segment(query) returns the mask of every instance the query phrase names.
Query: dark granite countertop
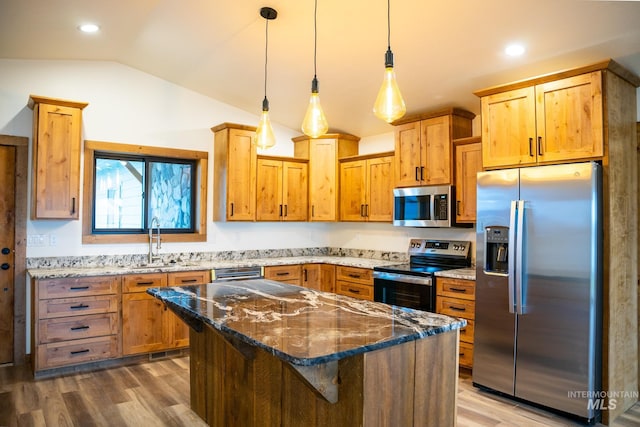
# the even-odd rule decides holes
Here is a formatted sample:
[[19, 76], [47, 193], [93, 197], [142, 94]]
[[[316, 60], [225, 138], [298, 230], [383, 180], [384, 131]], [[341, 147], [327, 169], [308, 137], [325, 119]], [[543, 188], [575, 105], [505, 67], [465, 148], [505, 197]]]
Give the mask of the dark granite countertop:
[[438, 314], [387, 305], [262, 279], [212, 283], [204, 285], [148, 289], [148, 293], [161, 300], [189, 324], [196, 328], [204, 323], [241, 342], [264, 349], [279, 358], [294, 365], [303, 366], [316, 365], [422, 338], [460, 328], [466, 325], [466, 321]]

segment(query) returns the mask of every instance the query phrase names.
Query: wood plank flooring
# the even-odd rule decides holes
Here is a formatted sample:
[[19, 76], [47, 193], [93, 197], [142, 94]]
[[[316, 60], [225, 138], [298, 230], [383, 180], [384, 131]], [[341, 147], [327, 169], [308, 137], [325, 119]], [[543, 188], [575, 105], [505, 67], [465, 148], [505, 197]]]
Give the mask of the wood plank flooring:
[[[189, 357], [178, 357], [134, 365], [35, 381], [28, 367], [0, 367], [0, 427], [29, 426], [132, 426], [136, 427], [157, 426], [205, 426], [204, 422], [189, 408]], [[537, 427], [574, 427], [580, 424], [551, 413], [481, 391], [473, 387], [469, 375], [461, 374], [459, 382], [457, 426], [462, 427]], [[640, 403], [636, 405], [619, 419], [614, 426], [621, 427], [640, 426]]]

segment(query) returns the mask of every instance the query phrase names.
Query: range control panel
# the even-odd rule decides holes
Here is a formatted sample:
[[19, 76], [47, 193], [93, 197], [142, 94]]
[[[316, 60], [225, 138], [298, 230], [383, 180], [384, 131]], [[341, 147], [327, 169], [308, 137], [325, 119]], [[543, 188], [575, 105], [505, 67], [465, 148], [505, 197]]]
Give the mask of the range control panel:
[[409, 247], [409, 255], [422, 255], [426, 254], [443, 255], [451, 255], [459, 257], [467, 257], [469, 253], [472, 242], [466, 241], [436, 240], [428, 239], [411, 239]]

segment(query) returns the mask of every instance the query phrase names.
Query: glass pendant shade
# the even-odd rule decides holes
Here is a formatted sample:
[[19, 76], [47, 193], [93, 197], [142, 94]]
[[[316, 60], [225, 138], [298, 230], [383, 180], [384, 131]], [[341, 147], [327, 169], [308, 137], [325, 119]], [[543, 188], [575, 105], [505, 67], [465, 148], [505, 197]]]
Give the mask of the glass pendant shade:
[[374, 114], [379, 118], [389, 123], [390, 123], [402, 117], [406, 112], [406, 106], [397, 83], [393, 66], [386, 66], [382, 85], [378, 93], [373, 110]]
[[312, 91], [308, 107], [304, 117], [301, 129], [303, 133], [310, 137], [315, 138], [325, 134], [328, 130], [328, 123], [326, 117], [320, 104], [320, 100], [317, 88], [318, 84], [316, 78], [314, 78], [312, 84]]
[[267, 109], [263, 108], [260, 120], [256, 129], [256, 133], [255, 142], [257, 146], [263, 149], [270, 148], [274, 146], [276, 142], [275, 137], [269, 116], [268, 106], [268, 102], [265, 97], [265, 101], [267, 104]]

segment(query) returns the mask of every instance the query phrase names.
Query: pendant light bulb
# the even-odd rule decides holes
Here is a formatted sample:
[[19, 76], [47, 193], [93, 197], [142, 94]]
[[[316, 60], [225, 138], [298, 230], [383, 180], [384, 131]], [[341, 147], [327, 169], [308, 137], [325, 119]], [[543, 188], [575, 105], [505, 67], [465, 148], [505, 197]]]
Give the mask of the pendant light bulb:
[[318, 81], [315, 75], [312, 84], [312, 90], [309, 103], [301, 128], [304, 134], [313, 138], [317, 138], [320, 136], [325, 134], [328, 130], [328, 123], [326, 117], [320, 104], [320, 100], [318, 92]]
[[401, 94], [396, 80], [394, 68], [393, 55], [390, 45], [390, 0], [388, 0], [388, 48], [385, 55], [385, 70], [383, 82], [376, 98], [373, 109], [374, 114], [379, 118], [390, 123], [402, 117], [406, 112], [406, 106], [403, 98]]
[[266, 96], [263, 101], [263, 108], [260, 120], [256, 129], [256, 134], [255, 143], [259, 148], [264, 149], [270, 148], [274, 146], [276, 142], [275, 137], [269, 116], [269, 112], [268, 101]]

